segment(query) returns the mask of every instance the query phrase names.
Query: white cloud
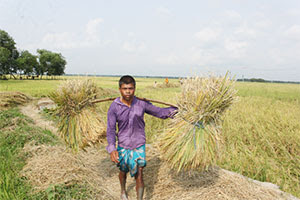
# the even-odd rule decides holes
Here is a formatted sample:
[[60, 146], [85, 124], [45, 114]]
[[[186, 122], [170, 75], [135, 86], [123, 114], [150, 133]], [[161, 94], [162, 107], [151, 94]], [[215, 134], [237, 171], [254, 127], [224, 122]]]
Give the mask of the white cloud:
[[128, 32], [127, 36], [128, 34], [128, 37], [135, 37], [135, 33], [133, 32]]
[[172, 16], [172, 13], [171, 12], [168, 8], [161, 6], [157, 8], [156, 11], [159, 15], [165, 16], [168, 17]]
[[300, 40], [300, 25], [293, 25], [284, 32], [284, 35], [289, 38], [295, 40]]
[[139, 53], [145, 50], [146, 48], [146, 46], [145, 42], [141, 41], [136, 38], [136, 33], [131, 31], [127, 33], [127, 38], [122, 44], [121, 49], [126, 52], [129, 53]]
[[252, 28], [248, 28], [250, 27], [246, 24], [243, 25], [237, 28], [234, 32], [234, 34], [239, 35], [242, 37], [250, 38], [254, 38], [258, 35], [258, 31]]
[[137, 53], [142, 51], [146, 49], [146, 46], [144, 42], [130, 41], [125, 41], [122, 46], [122, 49], [127, 52], [130, 53]]
[[163, 65], [174, 65], [189, 66], [193, 65], [204, 66], [208, 67], [208, 66], [222, 63], [224, 60], [220, 57], [222, 57], [221, 52], [225, 51], [221, 48], [206, 49], [201, 47], [193, 46], [193, 47], [185, 49], [184, 49], [180, 52], [174, 52], [167, 54], [163, 56], [159, 56], [156, 58], [156, 62]]
[[272, 21], [268, 19], [265, 19], [261, 20], [256, 20], [258, 21], [254, 22], [254, 26], [258, 28], [262, 28], [263, 29], [268, 28], [272, 26]]
[[99, 27], [100, 24], [103, 23], [104, 20], [101, 18], [95, 18], [97, 19], [93, 19], [89, 21], [86, 25], [86, 29], [87, 37], [86, 39], [92, 42], [98, 42], [100, 41], [99, 32], [100, 32]]
[[273, 48], [269, 50], [268, 53], [270, 60], [272, 60], [273, 64], [276, 65], [284, 64], [285, 60], [283, 55], [282, 50], [281, 50], [277, 48]]
[[218, 56], [219, 56], [218, 49], [212, 49], [210, 50], [199, 48], [194, 47], [190, 49], [188, 55], [185, 57], [189, 59], [186, 62], [193, 65], [195, 64], [205, 66], [213, 64], [219, 61]]
[[158, 63], [164, 65], [170, 65], [181, 64], [181, 60], [178, 56], [171, 54], [170, 55], [159, 57], [156, 59], [157, 64]]
[[104, 45], [110, 42], [105, 41], [101, 41], [100, 32], [99, 27], [102, 22], [103, 24], [103, 19], [101, 18], [97, 18], [95, 19], [89, 20], [85, 26], [84, 32], [67, 32], [49, 33], [45, 34], [42, 38], [41, 41], [36, 44], [25, 45], [31, 49], [36, 47], [39, 48], [46, 48], [58, 50], [63, 49], [71, 49], [85, 47], [90, 47], [95, 46], [101, 43], [102, 44]]
[[225, 16], [231, 20], [235, 21], [239, 21], [243, 18], [241, 16], [238, 12], [231, 10], [226, 10], [225, 12]]
[[78, 47], [78, 43], [76, 39], [76, 35], [68, 32], [64, 32], [62, 33], [47, 33], [42, 39], [42, 43], [41, 41], [42, 46], [45, 46], [45, 48], [51, 47], [57, 49], [67, 49], [74, 48]]
[[259, 11], [255, 12], [252, 16], [250, 21], [248, 21], [248, 25], [249, 24], [253, 25], [254, 28], [262, 29], [266, 29], [271, 27], [273, 24], [273, 23], [264, 12]]
[[300, 14], [300, 9], [298, 8], [291, 8], [293, 9], [289, 9], [286, 13], [288, 13], [286, 14], [291, 16], [294, 17], [298, 17]]
[[247, 48], [249, 45], [249, 43], [245, 41], [239, 41], [231, 38], [227, 38], [226, 40], [225, 38], [224, 45], [225, 49], [228, 51], [228, 55], [235, 58], [239, 58], [244, 56]]
[[217, 29], [207, 28], [205, 28], [195, 34], [195, 36], [199, 41], [204, 43], [216, 41], [217, 40], [219, 36], [221, 31]]

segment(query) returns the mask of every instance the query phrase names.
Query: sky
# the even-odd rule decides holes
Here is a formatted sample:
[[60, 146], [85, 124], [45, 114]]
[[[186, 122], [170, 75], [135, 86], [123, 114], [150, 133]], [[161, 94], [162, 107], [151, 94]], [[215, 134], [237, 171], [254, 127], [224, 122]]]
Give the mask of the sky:
[[45, 49], [62, 54], [67, 62], [65, 73], [70, 74], [113, 75], [121, 75], [125, 74], [147, 76], [190, 76], [210, 73], [223, 75], [228, 71], [237, 78], [262, 78], [267, 80], [300, 81], [300, 0], [212, 0], [208, 1], [200, 0], [150, 0], [88, 0], [84, 1], [72, 0], [0, 0], [0, 29], [7, 31], [14, 39], [19, 50], [27, 50], [36, 55], [36, 49]]

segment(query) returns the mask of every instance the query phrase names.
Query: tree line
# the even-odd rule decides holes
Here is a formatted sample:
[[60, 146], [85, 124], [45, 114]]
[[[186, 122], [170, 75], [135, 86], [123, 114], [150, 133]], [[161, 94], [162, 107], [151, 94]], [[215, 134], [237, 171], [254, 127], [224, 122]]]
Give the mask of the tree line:
[[42, 49], [37, 49], [37, 55], [32, 55], [29, 51], [25, 50], [17, 51], [15, 40], [5, 31], [0, 29], [0, 79], [7, 79], [7, 75], [9, 75], [15, 79], [24, 77], [33, 79], [38, 78], [42, 79], [43, 74], [52, 77], [62, 75], [64, 74], [65, 66], [67, 63], [64, 57], [59, 53], [52, 52], [48, 50]]
[[267, 80], [260, 78], [253, 78], [247, 79], [249, 78], [245, 78], [241, 79], [237, 79], [237, 81], [242, 82], [256, 82], [271, 83], [287, 83], [296, 84], [300, 84], [300, 82], [294, 81], [287, 81], [271, 80]]

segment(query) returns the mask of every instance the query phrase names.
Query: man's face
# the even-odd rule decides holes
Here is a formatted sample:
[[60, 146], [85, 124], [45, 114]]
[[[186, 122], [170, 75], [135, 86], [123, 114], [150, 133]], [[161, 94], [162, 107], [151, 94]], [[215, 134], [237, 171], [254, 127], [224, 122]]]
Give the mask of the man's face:
[[134, 97], [135, 89], [134, 84], [132, 83], [128, 84], [122, 84], [120, 88], [119, 89], [120, 92], [122, 97], [127, 101], [129, 101]]

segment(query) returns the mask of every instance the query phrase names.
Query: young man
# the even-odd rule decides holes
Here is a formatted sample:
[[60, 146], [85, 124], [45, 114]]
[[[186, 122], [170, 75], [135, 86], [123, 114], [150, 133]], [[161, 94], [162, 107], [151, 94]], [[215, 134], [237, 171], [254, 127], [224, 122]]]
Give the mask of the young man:
[[[143, 169], [146, 165], [145, 154], [145, 142], [146, 144], [144, 114], [145, 113], [164, 119], [171, 117], [176, 112], [176, 108], [171, 107], [167, 108], [160, 108], [155, 106], [148, 102], [137, 99], [134, 95], [135, 91], [135, 81], [133, 77], [127, 75], [121, 77], [119, 81], [119, 89], [121, 96], [113, 101], [108, 111], [107, 118], [107, 137], [108, 145], [106, 148], [110, 155], [111, 160], [116, 163], [120, 170], [119, 177], [121, 188], [121, 200], [127, 200], [128, 198], [125, 187], [126, 187], [126, 181], [127, 173], [130, 172], [131, 176], [134, 176], [136, 181], [137, 200], [142, 200], [144, 191], [143, 173]], [[116, 124], [118, 124], [118, 133], [116, 133]], [[116, 136], [118, 142], [118, 146], [116, 149]]]

